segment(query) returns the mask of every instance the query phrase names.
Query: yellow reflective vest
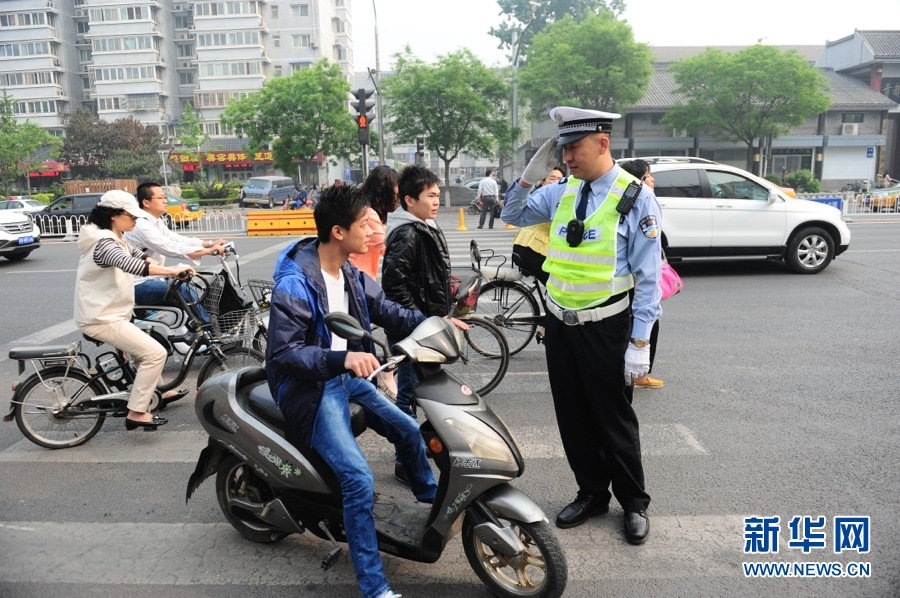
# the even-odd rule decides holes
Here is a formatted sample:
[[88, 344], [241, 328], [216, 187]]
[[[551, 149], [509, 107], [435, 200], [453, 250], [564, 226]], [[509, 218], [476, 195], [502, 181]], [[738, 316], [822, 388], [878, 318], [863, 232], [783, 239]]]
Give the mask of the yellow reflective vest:
[[571, 176], [552, 222], [549, 249], [543, 269], [549, 273], [547, 288], [550, 298], [561, 307], [574, 310], [592, 308], [601, 304], [612, 296], [631, 289], [634, 285], [632, 274], [615, 277], [618, 238], [617, 231], [620, 215], [615, 209], [629, 183], [636, 178], [623, 170], [614, 183], [600, 207], [585, 220], [582, 242], [576, 247], [571, 247], [566, 240], [567, 225], [574, 217], [581, 180]]

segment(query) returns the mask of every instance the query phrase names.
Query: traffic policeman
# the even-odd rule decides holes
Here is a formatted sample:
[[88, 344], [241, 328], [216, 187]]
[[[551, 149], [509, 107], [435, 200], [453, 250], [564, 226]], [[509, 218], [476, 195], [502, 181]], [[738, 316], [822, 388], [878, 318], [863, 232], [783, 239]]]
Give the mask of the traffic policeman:
[[[633, 380], [649, 372], [649, 338], [652, 325], [660, 315], [660, 209], [654, 193], [617, 165], [610, 154], [612, 123], [620, 114], [558, 106], [549, 112], [558, 125], [558, 137], [545, 142], [507, 193], [501, 219], [510, 224], [524, 226], [551, 221], [550, 244], [544, 270], [548, 273], [545, 347], [549, 377], [562, 443], [578, 487], [576, 499], [560, 511], [555, 524], [569, 529], [609, 510], [610, 489], [625, 511], [624, 529], [628, 543], [643, 544], [650, 530], [646, 510], [651, 499], [645, 488], [637, 417], [631, 405]], [[571, 176], [529, 194], [530, 188], [545, 174], [558, 145]]]

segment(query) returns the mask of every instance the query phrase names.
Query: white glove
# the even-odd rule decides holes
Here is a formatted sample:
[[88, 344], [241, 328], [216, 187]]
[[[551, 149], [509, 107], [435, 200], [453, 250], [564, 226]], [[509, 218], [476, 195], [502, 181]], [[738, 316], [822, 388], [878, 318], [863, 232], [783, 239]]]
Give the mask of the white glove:
[[629, 342], [625, 355], [624, 372], [624, 378], [626, 386], [632, 386], [635, 379], [639, 378], [649, 373], [650, 365], [650, 343], [640, 348]]
[[543, 180], [553, 163], [552, 160], [555, 154], [557, 139], [555, 136], [546, 140], [538, 150], [526, 166], [524, 171], [521, 176], [520, 180], [532, 186]]

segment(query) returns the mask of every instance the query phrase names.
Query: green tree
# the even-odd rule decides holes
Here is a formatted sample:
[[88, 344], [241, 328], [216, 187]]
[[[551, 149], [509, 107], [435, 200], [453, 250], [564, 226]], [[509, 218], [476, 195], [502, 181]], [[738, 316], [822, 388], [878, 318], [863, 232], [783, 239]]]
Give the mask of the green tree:
[[[18, 176], [25, 175], [46, 159], [56, 156], [62, 143], [60, 139], [50, 134], [36, 124], [29, 122], [19, 123], [14, 114], [15, 99], [4, 89], [0, 102], [0, 180], [5, 194], [9, 194], [10, 189], [14, 187]], [[26, 186], [30, 186], [26, 175]]]
[[108, 157], [115, 141], [110, 134], [110, 123], [94, 117], [87, 108], [79, 108], [73, 114], [68, 124], [66, 138], [63, 144], [60, 158], [69, 165], [71, 174], [74, 178], [83, 179], [94, 179], [102, 176], [102, 166]]
[[419, 136], [425, 136], [425, 146], [437, 154], [444, 163], [444, 183], [449, 186], [449, 164], [462, 153], [484, 156], [505, 148], [509, 143], [508, 116], [506, 101], [508, 94], [507, 87], [499, 75], [489, 69], [470, 51], [465, 49], [443, 56], [433, 65], [428, 65], [412, 55], [408, 46], [404, 52], [395, 55], [394, 73], [383, 81], [385, 96], [391, 100], [385, 108], [389, 118], [387, 126], [400, 140], [411, 143]]
[[546, 27], [568, 15], [576, 20], [580, 20], [592, 14], [596, 15], [606, 11], [618, 15], [624, 11], [625, 5], [624, 0], [548, 0], [538, 3], [533, 0], [498, 0], [500, 15], [505, 20], [499, 26], [490, 28], [490, 34], [498, 38], [502, 47], [512, 49], [515, 37], [521, 36], [520, 45], [523, 49], [531, 45], [532, 38]]
[[777, 136], [804, 122], [806, 118], [825, 112], [830, 104], [827, 80], [796, 51], [782, 51], [775, 47], [758, 44], [730, 54], [711, 48], [699, 55], [680, 61], [671, 67], [677, 86], [676, 91], [685, 101], [669, 111], [663, 119], [663, 123], [676, 129], [684, 129], [694, 135], [704, 132], [723, 139], [743, 142], [747, 148], [747, 169], [753, 168], [754, 144], [770, 135]]
[[209, 135], [203, 127], [200, 115], [196, 112], [192, 103], [187, 101], [184, 107], [180, 121], [176, 128], [176, 143], [185, 147], [184, 151], [192, 160], [198, 162], [198, 179], [204, 180], [203, 171], [202, 154], [201, 149], [209, 138]]
[[359, 147], [356, 126], [348, 109], [350, 87], [337, 66], [323, 59], [310, 67], [293, 73], [288, 77], [279, 77], [267, 81], [259, 91], [230, 104], [223, 115], [222, 122], [248, 137], [251, 151], [271, 147], [275, 165], [288, 175], [294, 172], [299, 161], [305, 183], [316, 180], [317, 165], [316, 158], [321, 155], [333, 158], [347, 158]]
[[163, 137], [156, 127], [144, 124], [132, 117], [127, 117], [115, 121], [109, 124], [110, 137], [115, 140], [101, 169], [101, 174], [108, 178], [133, 178], [143, 180], [156, 180], [160, 177], [158, 167], [159, 159], [157, 151], [163, 142]]
[[535, 36], [520, 74], [520, 83], [523, 95], [530, 103], [534, 118], [546, 118], [546, 109], [558, 105], [563, 105], [611, 111], [617, 111], [635, 103], [644, 96], [652, 74], [652, 56], [648, 46], [634, 41], [632, 30], [627, 23], [616, 20], [610, 12], [603, 12], [598, 15], [589, 15], [578, 22], [567, 16], [549, 26]]

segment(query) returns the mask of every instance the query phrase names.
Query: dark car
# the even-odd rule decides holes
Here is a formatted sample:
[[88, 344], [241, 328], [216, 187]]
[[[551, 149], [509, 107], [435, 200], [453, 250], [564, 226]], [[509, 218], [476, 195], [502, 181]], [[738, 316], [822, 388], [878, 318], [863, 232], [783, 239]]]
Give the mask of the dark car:
[[86, 222], [89, 214], [99, 201], [103, 194], [97, 193], [82, 193], [62, 196], [51, 203], [43, 210], [32, 215], [42, 232], [52, 234], [67, 233], [66, 222], [71, 222], [73, 232], [77, 232], [80, 226]]

